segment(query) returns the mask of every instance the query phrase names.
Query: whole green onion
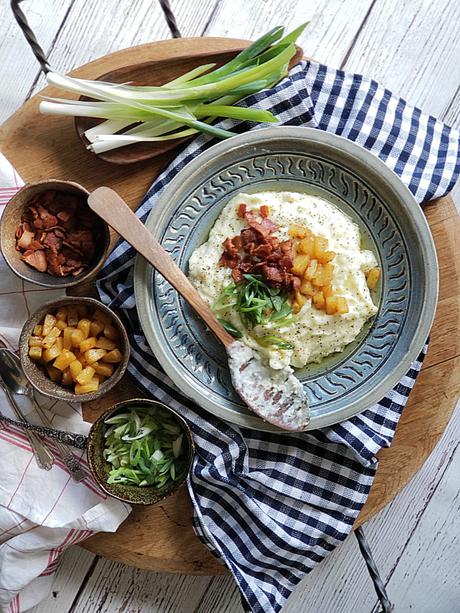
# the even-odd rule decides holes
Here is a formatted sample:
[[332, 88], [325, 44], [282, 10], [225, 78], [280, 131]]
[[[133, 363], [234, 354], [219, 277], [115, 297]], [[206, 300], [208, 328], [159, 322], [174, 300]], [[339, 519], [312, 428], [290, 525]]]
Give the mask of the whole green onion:
[[41, 113], [100, 118], [106, 120], [85, 132], [90, 143], [87, 148], [99, 153], [138, 142], [154, 142], [178, 139], [201, 132], [223, 140], [233, 135], [233, 131], [213, 126], [212, 121], [218, 117], [258, 122], [274, 122], [278, 119], [268, 110], [233, 106], [244, 97], [274, 85], [287, 74], [289, 62], [296, 53], [294, 42], [308, 24], [304, 24], [283, 38], [284, 27], [277, 27], [261, 37], [224, 65], [218, 68], [213, 64], [207, 64], [196, 68], [162, 86], [139, 86], [78, 79], [51, 72], [47, 75], [48, 83], [61, 89], [89, 97], [89, 101], [61, 99], [46, 99], [39, 104]]

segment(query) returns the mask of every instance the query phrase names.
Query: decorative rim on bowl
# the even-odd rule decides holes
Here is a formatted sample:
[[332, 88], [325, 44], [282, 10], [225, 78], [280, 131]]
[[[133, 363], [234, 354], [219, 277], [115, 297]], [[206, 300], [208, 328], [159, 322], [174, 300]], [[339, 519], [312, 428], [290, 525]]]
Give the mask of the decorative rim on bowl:
[[[352, 417], [381, 400], [405, 375], [423, 347], [434, 319], [438, 292], [438, 270], [436, 252], [429, 227], [421, 208], [399, 177], [371, 152], [342, 137], [311, 128], [273, 127], [239, 135], [213, 146], [193, 160], [173, 179], [162, 193], [148, 219], [146, 225], [182, 268], [186, 267], [185, 245], [195, 230], [202, 242], [224, 204], [235, 194], [253, 185], [272, 182], [303, 182], [326, 193], [335, 191], [335, 200], [351, 216], [364, 225], [384, 268], [380, 309], [375, 322], [360, 339], [358, 349], [346, 349], [316, 377], [311, 372], [301, 376], [312, 401], [312, 417], [309, 429], [324, 427]], [[227, 382], [223, 380], [225, 353], [216, 346], [211, 367], [209, 354], [197, 357], [186, 367], [192, 350], [182, 348], [198, 344], [195, 355], [204, 350], [200, 340], [207, 334], [203, 326], [197, 324], [194, 333], [188, 333], [192, 314], [182, 305], [168, 284], [139, 257], [135, 269], [136, 305], [147, 341], [169, 377], [184, 394], [215, 415], [233, 423], [254, 429], [281, 432], [277, 428], [242, 410], [225, 391]], [[375, 351], [367, 367], [366, 361], [353, 363], [353, 371], [347, 367], [365, 344]], [[201, 369], [207, 375], [198, 380], [197, 372]], [[353, 384], [346, 381], [350, 373], [356, 380]], [[203, 382], [207, 376], [210, 382], [207, 389]], [[175, 329], [178, 343], [172, 342]], [[166, 337], [165, 327], [173, 331]], [[220, 389], [220, 395], [214, 392], [213, 386]], [[163, 308], [164, 318], [157, 314]], [[393, 299], [398, 308], [389, 304]]]

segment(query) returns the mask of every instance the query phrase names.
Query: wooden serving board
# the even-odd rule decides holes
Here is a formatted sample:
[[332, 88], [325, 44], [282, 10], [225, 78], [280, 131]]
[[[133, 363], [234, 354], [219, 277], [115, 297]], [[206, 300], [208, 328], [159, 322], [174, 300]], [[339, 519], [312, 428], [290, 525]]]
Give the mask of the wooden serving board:
[[[400, 422], [392, 447], [381, 452], [379, 469], [368, 500], [355, 525], [360, 525], [391, 501], [421, 467], [442, 435], [460, 394], [460, 378], [457, 372], [460, 366], [460, 253], [456, 247], [460, 230], [460, 219], [450, 198], [444, 198], [425, 207], [437, 248], [441, 275], [440, 298], [429, 351], [422, 370]], [[72, 118], [41, 116], [38, 111], [38, 96], [30, 100], [0, 128], [0, 149], [10, 160], [26, 181], [53, 178], [75, 180], [91, 190], [100, 185], [107, 185], [117, 190], [133, 209], [137, 207], [146, 191], [160, 171], [175, 154], [170, 153], [163, 157], [128, 166], [116, 166], [97, 159], [83, 148], [74, 130]], [[191, 522], [192, 508], [187, 491], [184, 486], [176, 495], [152, 507], [136, 508], [115, 534], [100, 533], [82, 544], [85, 548], [99, 555], [137, 567], [152, 570], [209, 575], [227, 572], [194, 535]], [[223, 52], [240, 48], [243, 41], [234, 39], [206, 38], [168, 40], [127, 49], [101, 58], [75, 70], [72, 74], [85, 78], [93, 78], [126, 65], [209, 51]], [[91, 421], [114, 402], [140, 394], [133, 383], [127, 377], [101, 401], [84, 406], [84, 417]], [[41, 94], [57, 95], [55, 88], [46, 88]]]

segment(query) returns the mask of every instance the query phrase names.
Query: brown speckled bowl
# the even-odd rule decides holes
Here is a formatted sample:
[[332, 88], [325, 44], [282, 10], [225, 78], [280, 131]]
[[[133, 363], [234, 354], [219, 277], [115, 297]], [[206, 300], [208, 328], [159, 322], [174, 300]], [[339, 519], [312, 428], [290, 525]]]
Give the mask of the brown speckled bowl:
[[[119, 317], [110, 309], [96, 299], [83, 297], [65, 297], [45, 304], [41, 307], [25, 322], [20, 336], [19, 345], [20, 358], [25, 375], [34, 388], [46, 396], [69, 402], [86, 402], [94, 400], [104, 395], [119, 382], [127, 367], [129, 359], [130, 347], [126, 331]], [[123, 358], [111, 377], [105, 380], [96, 392], [78, 395], [74, 393], [73, 389], [52, 381], [43, 367], [28, 356], [28, 342], [36, 324], [40, 324], [47, 312], [55, 313], [60, 306], [85, 304], [91, 309], [98, 309], [110, 316], [114, 325], [119, 332], [120, 348]]]
[[[186, 421], [172, 409], [162, 403], [144, 398], [145, 399], [132, 399], [116, 404], [100, 416], [93, 425], [88, 436], [88, 442], [87, 451], [90, 468], [99, 486], [109, 495], [127, 503], [139, 505], [149, 505], [157, 503], [175, 492], [186, 480], [192, 465], [194, 453], [194, 444], [191, 431]], [[162, 488], [158, 489], [152, 486], [139, 487], [134, 485], [118, 484], [107, 484], [107, 478], [110, 471], [110, 466], [103, 456], [103, 452], [105, 445], [104, 435], [106, 428], [104, 420], [119, 412], [136, 406], [149, 407], [160, 407], [170, 412], [175, 418], [182, 430], [184, 437], [186, 467], [181, 475], [174, 481], [168, 481]]]
[[38, 182], [26, 184], [7, 204], [0, 220], [0, 246], [5, 260], [14, 273], [23, 279], [41, 286], [52, 288], [65, 288], [77, 285], [91, 277], [101, 268], [106, 259], [110, 243], [110, 234], [108, 226], [103, 220], [99, 219], [101, 238], [97, 243], [94, 257], [87, 268], [78, 276], [55, 277], [45, 272], [40, 272], [22, 261], [20, 252], [16, 250], [16, 242], [15, 233], [21, 222], [22, 214], [31, 198], [37, 194], [50, 190], [60, 191], [80, 195], [86, 199], [90, 193], [79, 184], [69, 181], [51, 179]]

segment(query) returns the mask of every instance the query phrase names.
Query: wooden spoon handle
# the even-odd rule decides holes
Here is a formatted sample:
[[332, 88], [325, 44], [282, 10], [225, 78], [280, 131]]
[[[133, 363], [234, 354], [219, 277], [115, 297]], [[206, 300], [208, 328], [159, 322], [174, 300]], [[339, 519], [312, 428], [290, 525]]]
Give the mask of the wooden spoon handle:
[[195, 288], [173, 260], [144, 225], [129, 208], [120, 196], [114, 191], [107, 187], [99, 187], [88, 196], [88, 203], [91, 209], [105, 221], [156, 269], [177, 291], [201, 317], [222, 343], [227, 347], [234, 342], [234, 338], [229, 334], [225, 330], [217, 320], [213, 312], [201, 297]]

